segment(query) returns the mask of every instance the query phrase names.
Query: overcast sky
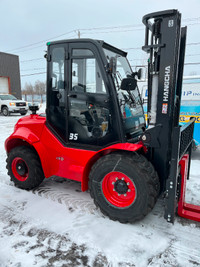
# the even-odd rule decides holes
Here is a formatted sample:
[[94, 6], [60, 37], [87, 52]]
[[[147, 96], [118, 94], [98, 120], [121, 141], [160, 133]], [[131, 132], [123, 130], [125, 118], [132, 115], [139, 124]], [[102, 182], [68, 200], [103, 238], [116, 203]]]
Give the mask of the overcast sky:
[[[144, 28], [142, 25], [142, 16], [148, 13], [168, 9], [178, 9], [182, 14], [182, 25], [188, 25], [188, 32], [187, 43], [200, 43], [200, 0], [171, 0], [165, 1], [151, 0], [139, 0], [141, 1], [127, 0], [120, 1], [114, 0], [103, 0], [99, 1], [85, 0], [74, 1], [62, 0], [36, 0], [32, 1], [24, 0], [13, 1], [9, 0], [0, 0], [0, 6], [1, 14], [0, 18], [1, 26], [1, 36], [0, 51], [19, 55], [22, 88], [27, 81], [33, 83], [37, 80], [45, 81], [46, 77], [45, 73], [46, 69], [46, 63], [43, 57], [46, 49], [46, 42], [60, 39], [77, 38], [77, 30], [80, 29], [81, 37], [87, 38], [102, 39], [109, 43], [125, 50], [127, 50], [131, 65], [136, 65], [145, 64], [146, 54], [139, 49], [129, 49], [141, 47], [144, 42]], [[187, 47], [185, 62], [200, 62], [200, 44], [195, 44]], [[200, 75], [200, 65], [195, 65], [185, 68], [187, 76], [193, 72]], [[101, 29], [90, 30], [94, 28], [103, 28]]]

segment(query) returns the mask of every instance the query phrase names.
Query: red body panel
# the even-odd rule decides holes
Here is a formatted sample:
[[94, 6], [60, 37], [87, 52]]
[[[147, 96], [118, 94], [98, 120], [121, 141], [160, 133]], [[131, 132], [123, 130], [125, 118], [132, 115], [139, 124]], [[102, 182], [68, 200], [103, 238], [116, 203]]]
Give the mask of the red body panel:
[[40, 138], [44, 124], [47, 118], [36, 115], [31, 115], [22, 118], [18, 120], [17, 124], [15, 126], [13, 134], [8, 138], [6, 139], [5, 144], [5, 148], [8, 153], [12, 147], [14, 140], [18, 139], [23, 140], [27, 142], [32, 145], [34, 143], [40, 141]]
[[24, 141], [35, 148], [40, 158], [44, 173], [46, 178], [54, 175], [73, 180], [80, 181], [82, 184], [82, 190], [84, 191], [88, 189], [88, 178], [90, 170], [95, 161], [103, 155], [107, 154], [113, 151], [119, 150], [136, 151], [140, 149], [144, 148], [143, 143], [130, 144], [132, 143], [119, 143], [109, 146], [98, 151], [94, 151], [82, 149], [66, 147], [59, 141], [47, 127], [45, 124], [47, 118], [37, 115], [30, 115], [19, 120], [15, 127], [14, 133], [5, 141], [5, 146], [8, 153], [13, 147], [19, 145], [23, 145]]
[[180, 199], [178, 205], [178, 215], [185, 218], [196, 221], [199, 221], [200, 223], [200, 206], [195, 205], [186, 203], [185, 201], [186, 185], [188, 170], [189, 155], [187, 154], [185, 155], [184, 155], [180, 162], [181, 170], [181, 178], [182, 176], [181, 183], [181, 192]]

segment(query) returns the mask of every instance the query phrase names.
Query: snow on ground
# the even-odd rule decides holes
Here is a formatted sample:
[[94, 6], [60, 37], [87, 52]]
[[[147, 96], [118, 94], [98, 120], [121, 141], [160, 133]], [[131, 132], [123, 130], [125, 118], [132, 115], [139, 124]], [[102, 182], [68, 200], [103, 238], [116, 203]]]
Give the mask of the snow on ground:
[[[14, 125], [21, 116], [13, 115], [7, 118], [0, 115], [0, 214], [0, 267], [55, 266], [92, 266], [96, 267], [105, 266], [115, 267], [138, 266], [200, 266], [200, 223], [195, 222], [176, 217], [174, 225], [167, 223], [163, 217], [164, 211], [163, 200], [159, 199], [153, 211], [142, 221], [132, 224], [123, 224], [112, 221], [102, 215], [95, 207], [89, 193], [81, 192], [80, 183], [55, 177], [45, 180], [39, 188], [28, 192], [17, 188], [10, 181], [6, 170], [4, 140], [12, 133]], [[200, 204], [200, 150], [194, 152], [191, 169], [191, 178], [188, 182], [187, 199], [193, 203]]]

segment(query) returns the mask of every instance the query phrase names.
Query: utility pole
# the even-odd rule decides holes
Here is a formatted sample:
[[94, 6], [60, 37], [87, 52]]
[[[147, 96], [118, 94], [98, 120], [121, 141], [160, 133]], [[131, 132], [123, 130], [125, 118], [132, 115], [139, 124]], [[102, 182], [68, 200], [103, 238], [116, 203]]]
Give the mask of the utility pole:
[[74, 30], [74, 31], [78, 36], [79, 40], [80, 38], [80, 34], [81, 36], [80, 30]]

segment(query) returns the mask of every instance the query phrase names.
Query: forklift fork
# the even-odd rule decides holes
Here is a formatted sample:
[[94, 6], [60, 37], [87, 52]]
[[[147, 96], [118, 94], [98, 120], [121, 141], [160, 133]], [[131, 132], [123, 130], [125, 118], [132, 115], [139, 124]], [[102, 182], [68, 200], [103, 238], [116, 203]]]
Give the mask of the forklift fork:
[[190, 170], [191, 154], [192, 145], [193, 137], [193, 132], [195, 119], [193, 117], [187, 124], [181, 127], [179, 126], [174, 128], [173, 134], [174, 138], [172, 145], [172, 154], [170, 168], [169, 177], [167, 180], [166, 187], [165, 210], [165, 219], [169, 222], [173, 223], [174, 221], [175, 213], [178, 206], [177, 212], [179, 216], [196, 221], [200, 221], [200, 206], [189, 204], [185, 202], [186, 181], [189, 177]]
[[186, 184], [188, 173], [189, 158], [189, 154], [185, 154], [181, 160], [180, 162], [181, 170], [180, 175], [181, 173], [181, 185], [180, 198], [178, 204], [178, 215], [185, 218], [196, 221], [199, 221], [200, 223], [200, 206], [195, 205], [191, 204], [185, 202]]

